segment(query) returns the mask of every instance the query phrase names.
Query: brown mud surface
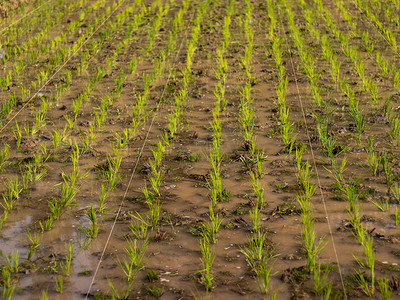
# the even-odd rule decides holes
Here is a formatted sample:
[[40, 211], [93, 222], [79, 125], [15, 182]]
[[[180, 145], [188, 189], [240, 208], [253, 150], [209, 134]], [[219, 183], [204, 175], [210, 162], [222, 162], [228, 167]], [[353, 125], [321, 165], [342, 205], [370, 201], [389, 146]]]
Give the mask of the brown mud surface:
[[[17, 103], [10, 115], [2, 121], [0, 149], [6, 144], [10, 146], [8, 160], [0, 174], [0, 194], [7, 195], [6, 182], [17, 177], [22, 185], [21, 170], [42, 152], [39, 170], [45, 176], [28, 184], [9, 212], [0, 231], [1, 268], [14, 251], [19, 252], [19, 265], [11, 280], [17, 286], [12, 299], [41, 299], [44, 290], [50, 299], [84, 299], [91, 284], [88, 299], [111, 299], [110, 281], [120, 293], [126, 286], [127, 280], [118, 263], [126, 259], [127, 240], [136, 238], [130, 227], [138, 223], [137, 216], [146, 216], [149, 210], [142, 193], [144, 187], [151, 188], [148, 176], [152, 151], [163, 133], [168, 132], [168, 115], [174, 108], [174, 98], [182, 84], [182, 72], [186, 63], [186, 46], [197, 10], [204, 1], [189, 1], [189, 9], [183, 17], [184, 26], [177, 36], [177, 47], [162, 65], [163, 72], [152, 85], [147, 100], [145, 121], [127, 143], [118, 174], [120, 181], [107, 196], [105, 213], [98, 212], [101, 185], [107, 182], [102, 172], [108, 168], [107, 158], [114, 155], [110, 148], [131, 124], [135, 94], [144, 92], [143, 78], [153, 72], [154, 64], [166, 47], [172, 28], [172, 21], [182, 5], [181, 1], [145, 1], [146, 10], [138, 27], [131, 32], [132, 38], [83, 103], [72, 128], [67, 127], [65, 139], [54, 149], [51, 135], [67, 126], [66, 118], [74, 119], [73, 103], [85, 90], [97, 68], [107, 69], [107, 57], [111, 58], [141, 6], [135, 6], [123, 23], [118, 25], [115, 16], [134, 3], [126, 0], [109, 19], [115, 23], [95, 52], [90, 41], [98, 39], [100, 30], [62, 68], [50, 81], [43, 90], [28, 103], [21, 95], [21, 87], [31, 88], [39, 73], [46, 70], [55, 51], [39, 54], [34, 63], [29, 63], [29, 51], [2, 64], [1, 76], [5, 76], [20, 58], [26, 66], [9, 87], [0, 93], [2, 101], [15, 92]], [[212, 146], [211, 122], [213, 114], [217, 49], [223, 40], [222, 30], [227, 4], [223, 1], [211, 1], [203, 16], [190, 79], [188, 101], [184, 104], [179, 128], [166, 150], [162, 163], [163, 178], [158, 199], [161, 204], [158, 225], [148, 229], [149, 244], [145, 251], [146, 260], [130, 289], [128, 299], [268, 299], [274, 291], [279, 299], [321, 299], [314, 291], [314, 277], [305, 270], [306, 258], [301, 242], [302, 222], [295, 196], [300, 190], [296, 176], [295, 151], [288, 153], [281, 139], [275, 89], [278, 78], [272, 51], [272, 42], [266, 35], [269, 24], [266, 1], [251, 0], [254, 46], [251, 67], [253, 82], [250, 92], [255, 113], [256, 148], [263, 153], [261, 185], [266, 205], [260, 213], [260, 226], [267, 236], [265, 248], [275, 248], [269, 294], [261, 293], [254, 273], [249, 266], [242, 251], [253, 234], [249, 212], [254, 207], [256, 199], [250, 178], [250, 171], [253, 167], [239, 121], [241, 92], [247, 80], [241, 60], [247, 43], [243, 27], [245, 1], [235, 1], [230, 28], [231, 41], [225, 54], [227, 61], [226, 93], [227, 107], [221, 114], [222, 134], [222, 184], [230, 193], [229, 201], [217, 203], [213, 211], [222, 217], [222, 223], [211, 248], [215, 256], [212, 271], [215, 277], [212, 291], [206, 292], [199, 272], [202, 268], [199, 244], [202, 224], [209, 222], [210, 191], [208, 187], [211, 166], [207, 158]], [[393, 299], [400, 296], [400, 227], [395, 225], [394, 214], [399, 204], [393, 191], [388, 193], [384, 172], [379, 165], [378, 176], [371, 176], [364, 147], [369, 136], [374, 136], [376, 153], [389, 152], [395, 184], [400, 180], [400, 147], [391, 142], [388, 133], [390, 129], [382, 108], [386, 99], [393, 97], [394, 114], [398, 115], [400, 97], [390, 78], [381, 77], [373, 56], [369, 55], [355, 32], [350, 41], [366, 64], [366, 73], [376, 81], [381, 94], [379, 103], [373, 106], [349, 58], [342, 53], [340, 42], [327, 28], [321, 16], [314, 17], [321, 22], [313, 25], [329, 37], [331, 46], [342, 63], [341, 70], [357, 93], [367, 124], [358, 145], [353, 123], [347, 112], [347, 100], [334, 83], [329, 73], [330, 65], [322, 58], [320, 45], [308, 32], [300, 4], [291, 0], [296, 24], [302, 35], [305, 47], [316, 61], [322, 98], [328, 100], [332, 114], [328, 127], [338, 146], [337, 162], [347, 157], [345, 177], [359, 177], [360, 215], [363, 225], [373, 240], [375, 256], [375, 277], [388, 279]], [[311, 181], [320, 184], [311, 200], [315, 219], [316, 240], [323, 239], [326, 244], [317, 261], [332, 270], [327, 279], [332, 285], [332, 297], [344, 297], [339, 273], [339, 265], [349, 299], [367, 299], [352, 275], [359, 269], [369, 278], [369, 269], [359, 267], [353, 256], [364, 258], [364, 251], [351, 230], [346, 196], [337, 189], [329, 160], [318, 139], [314, 114], [319, 111], [311, 97], [308, 80], [289, 30], [285, 9], [277, 5], [279, 11], [278, 32], [282, 39], [281, 47], [289, 81], [286, 98], [296, 135], [295, 147], [306, 146], [302, 162], [309, 160], [313, 168]], [[71, 22], [79, 19], [80, 12], [93, 5], [94, 1], [84, 1], [61, 18], [41, 43], [47, 45], [62, 32], [67, 35], [58, 47], [69, 49], [94, 21], [115, 7], [111, 1], [105, 0], [102, 10], [86, 10], [85, 21], [79, 21], [77, 30], [71, 33], [67, 29]], [[79, 170], [88, 176], [77, 179], [77, 192], [71, 205], [64, 209], [47, 232], [40, 227], [50, 216], [49, 202], [59, 197], [63, 175], [72, 173], [74, 141], [80, 147]], [[351, 1], [345, 1], [361, 33], [367, 31], [376, 48], [398, 69], [400, 62], [374, 26], [368, 23]], [[122, 69], [126, 77], [120, 95], [115, 97], [100, 129], [94, 125], [94, 118], [107, 94], [117, 93], [116, 81]], [[156, 33], [152, 50], [145, 56], [149, 35], [158, 10], [169, 2], [169, 10]], [[45, 115], [45, 125], [33, 135], [24, 132], [24, 126], [32, 126], [44, 98], [51, 103]], [[87, 213], [92, 205], [95, 209], [100, 230], [92, 241], [81, 230], [90, 226]], [[322, 1], [342, 32], [349, 33], [347, 22], [339, 17], [334, 1]], [[26, 233], [39, 235], [39, 245], [31, 259], [27, 260], [30, 243]], [[70, 274], [66, 276], [59, 266], [66, 261], [69, 241], [73, 248]], [[65, 84], [68, 70], [71, 74], [70, 87], [62, 92], [58, 100], [54, 100], [58, 86]], [[41, 28], [33, 28], [14, 42], [18, 45], [38, 33]], [[85, 151], [83, 142], [92, 125], [96, 136]], [[88, 54], [88, 69], [78, 72], [83, 54]], [[380, 211], [371, 200], [388, 202], [387, 210]], [[128, 67], [132, 57], [137, 57], [138, 63], [133, 73], [129, 74]], [[21, 144], [18, 148], [15, 133], [16, 121], [22, 132]], [[57, 293], [55, 281], [63, 276], [63, 293]], [[400, 28], [388, 23], [396, 38], [400, 40]], [[151, 282], [146, 275], [153, 269], [158, 278]], [[64, 0], [60, 12], [75, 1]], [[5, 279], [0, 274], [0, 285], [5, 289]], [[379, 299], [381, 295], [377, 287], [373, 299]], [[35, 7], [31, 4], [25, 8], [25, 13]], [[305, 1], [314, 9], [313, 1]]]

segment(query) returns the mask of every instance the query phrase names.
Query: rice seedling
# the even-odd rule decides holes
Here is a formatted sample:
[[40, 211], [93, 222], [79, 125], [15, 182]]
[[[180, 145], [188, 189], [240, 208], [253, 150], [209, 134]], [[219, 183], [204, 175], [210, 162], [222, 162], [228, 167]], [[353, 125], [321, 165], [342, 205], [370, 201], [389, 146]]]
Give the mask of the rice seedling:
[[301, 214], [303, 226], [301, 234], [302, 240], [302, 245], [306, 253], [307, 265], [306, 263], [307, 270], [310, 274], [315, 268], [317, 259], [322, 250], [323, 250], [328, 243], [324, 243], [324, 239], [320, 238], [318, 242], [316, 242], [316, 236], [315, 231], [313, 228], [314, 223], [314, 219], [312, 213], [308, 212], [307, 214]]
[[207, 292], [211, 291], [213, 287], [215, 278], [211, 269], [215, 258], [215, 254], [211, 251], [210, 245], [208, 239], [205, 237], [199, 241], [200, 251], [202, 255], [202, 259], [201, 260], [202, 264], [202, 268], [199, 272], [201, 276], [201, 282], [205, 287]]
[[388, 211], [389, 207], [389, 200], [382, 199], [378, 199], [376, 200], [372, 199], [371, 202], [381, 211]]
[[202, 226], [202, 234], [205, 239], [210, 243], [215, 244], [216, 242], [216, 235], [220, 226], [222, 222], [222, 218], [219, 214], [215, 214], [214, 211], [213, 206], [211, 203], [209, 207], [210, 219], [211, 223], [204, 223]]
[[314, 288], [315, 294], [319, 296], [323, 295], [326, 290], [329, 286], [331, 286], [328, 282], [328, 277], [331, 269], [327, 269], [323, 270], [321, 268], [321, 263], [317, 264], [313, 272], [314, 282]]
[[161, 205], [160, 201], [157, 201], [153, 202], [147, 201], [147, 205], [149, 206], [150, 212], [148, 218], [149, 223], [150, 227], [155, 228], [157, 225], [159, 221], [159, 217], [161, 209]]
[[13, 180], [8, 180], [5, 185], [6, 189], [6, 190], [3, 194], [3, 203], [0, 203], [1, 206], [6, 210], [12, 210], [14, 206], [14, 201], [19, 199], [19, 196], [23, 189], [20, 185], [18, 181], [18, 177], [17, 177]]
[[146, 259], [145, 255], [145, 251], [148, 245], [148, 236], [143, 242], [140, 247], [136, 239], [127, 239], [128, 247], [124, 249], [127, 255], [128, 255], [128, 259], [124, 259], [123, 263], [119, 260], [116, 261], [117, 264], [126, 276], [128, 283], [132, 283], [136, 277], [139, 271], [144, 268], [144, 263]]
[[396, 227], [397, 226], [400, 224], [400, 210], [399, 212], [397, 205], [395, 208], [394, 218]]
[[103, 175], [108, 181], [108, 191], [112, 191], [121, 179], [118, 173], [121, 164], [122, 158], [122, 152], [116, 148], [115, 148], [113, 144], [110, 144], [111, 149], [114, 155], [114, 159], [110, 154], [107, 154], [107, 166], [108, 166], [107, 170], [103, 171]]
[[9, 272], [9, 268], [5, 267], [4, 267], [0, 269], [2, 270], [1, 276], [2, 274], [3, 284], [3, 292], [2, 292], [4, 300], [10, 300], [16, 288], [16, 284], [12, 284], [10, 270]]
[[73, 247], [71, 242], [68, 242], [67, 247], [67, 255], [65, 259], [65, 261], [60, 263], [60, 268], [64, 273], [65, 276], [69, 277], [70, 275], [71, 264], [73, 255]]
[[90, 222], [89, 227], [89, 228], [82, 226], [81, 227], [82, 232], [84, 233], [89, 240], [93, 240], [98, 234], [100, 227], [100, 226], [97, 221], [97, 215], [92, 205], [88, 210], [86, 214], [86, 215]]
[[137, 63], [137, 58], [134, 56], [133, 56], [129, 63], [129, 67], [128, 69], [130, 74], [134, 74], [133, 73], [136, 67]]
[[55, 288], [58, 293], [62, 294], [63, 290], [63, 286], [64, 280], [63, 276], [59, 276], [61, 275], [57, 276], [56, 275], [55, 282]]
[[[22, 134], [17, 121], [16, 123], [15, 121], [15, 129], [13, 129], [13, 132], [16, 139], [16, 144], [18, 150], [21, 144], [22, 138]], [[1, 151], [0, 153], [0, 159], [1, 157]], [[1, 171], [1, 166], [0, 169]]]
[[373, 287], [370, 286], [367, 280], [364, 275], [361, 271], [356, 271], [354, 275], [353, 274], [354, 278], [359, 285], [362, 290], [368, 297], [372, 297], [374, 295], [374, 291]]
[[147, 237], [148, 229], [150, 226], [148, 218], [150, 217], [146, 216], [146, 219], [143, 217], [137, 212], [136, 211], [136, 215], [131, 214], [131, 217], [135, 219], [137, 221], [130, 223], [129, 227], [136, 239], [144, 239]]
[[6, 255], [1, 255], [5, 257], [6, 261], [6, 267], [10, 272], [14, 273], [18, 273], [19, 259], [19, 252], [17, 251], [12, 250], [10, 257]]
[[389, 284], [387, 279], [385, 278], [381, 278], [383, 279], [378, 279], [377, 281], [379, 288], [379, 290], [381, 294], [381, 299], [384, 300], [391, 300], [392, 298], [392, 293], [391, 288]]
[[[49, 231], [51, 230], [51, 226], [52, 226], [54, 220], [53, 217], [54, 214], [52, 212], [52, 216], [48, 216], [47, 220], [46, 221], [42, 223], [42, 221], [39, 221], [39, 225], [41, 229], [42, 232]], [[51, 206], [50, 207], [51, 209]]]
[[369, 136], [367, 140], [367, 145], [365, 146], [364, 147], [367, 157], [368, 162], [371, 172], [373, 176], [377, 176], [378, 169], [379, 165], [379, 161], [380, 161], [379, 157], [374, 150], [374, 146], [373, 144], [374, 138], [373, 136]]
[[248, 263], [252, 269], [258, 269], [257, 266], [262, 261], [264, 257], [268, 257], [269, 255], [264, 246], [267, 239], [266, 233], [262, 232], [260, 230], [256, 231], [256, 232], [253, 237], [248, 237], [249, 245], [240, 250], [245, 256]]
[[32, 235], [31, 233], [27, 233], [27, 236], [30, 242], [28, 254], [27, 260], [31, 260], [34, 254], [40, 245], [39, 242], [39, 235], [37, 234]]
[[2, 171], [5, 167], [6, 164], [9, 157], [9, 150], [10, 146], [7, 144], [5, 144], [3, 148], [0, 151], [0, 171]]

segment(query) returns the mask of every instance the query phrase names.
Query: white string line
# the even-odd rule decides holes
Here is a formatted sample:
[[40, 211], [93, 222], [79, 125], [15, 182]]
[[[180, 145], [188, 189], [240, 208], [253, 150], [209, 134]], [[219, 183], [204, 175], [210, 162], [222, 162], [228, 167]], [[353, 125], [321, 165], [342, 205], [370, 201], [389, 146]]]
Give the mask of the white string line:
[[[151, 130], [162, 102], [160, 100], [157, 104], [155, 113], [154, 113], [148, 128], [145, 138], [141, 147], [132, 172], [127, 186], [112, 225], [104, 247], [94, 273], [86, 295], [85, 300], [89, 299], [88, 298], [101, 264], [103, 260], [104, 255], [109, 243], [117, 221], [122, 209], [123, 205], [131, 184], [140, 159], [142, 155], [149, 136]], [[164, 86], [160, 99], [164, 96], [167, 86], [172, 75], [172, 69], [171, 69], [168, 76], [167, 81]], [[181, 42], [180, 46], [174, 60], [175, 62], [178, 57], [182, 48], [183, 43], [187, 36], [188, 28], [186, 29], [184, 38]], [[190, 19], [191, 21], [194, 14], [194, 12]]]
[[[365, 23], [369, 23], [372, 27], [376, 29], [376, 30], [382, 37], [384, 39], [395, 54], [396, 56], [400, 56], [400, 53], [394, 49], [393, 48], [391, 44], [387, 38], [377, 27], [364, 13], [360, 7], [356, 4], [354, 5], [357, 7], [361, 14], [361, 16], [360, 20]], [[354, 17], [349, 10], [347, 11], [348, 14], [352, 16], [353, 19]], [[339, 13], [339, 18], [340, 16], [340, 11]], [[366, 19], [366, 21], [364, 20], [362, 19]], [[397, 41], [396, 42], [397, 44]]]
[[4, 31], [13, 26], [19, 22], [24, 19], [31, 14], [38, 10], [43, 6], [47, 4], [47, 3], [51, 1], [52, 0], [47, 0], [47, 1], [38, 7], [34, 9], [19, 19], [15, 21], [11, 24], [4, 28], [0, 31], [0, 34], [3, 34]]
[[281, 25], [284, 30], [285, 41], [290, 55], [290, 59], [291, 65], [292, 70], [295, 81], [297, 93], [297, 98], [298, 98], [302, 113], [303, 121], [305, 125], [305, 129], [309, 145], [314, 167], [317, 177], [318, 187], [320, 191], [321, 196], [321, 200], [323, 204], [325, 215], [327, 221], [329, 233], [332, 244], [332, 246], [337, 264], [338, 270], [339, 275], [341, 283], [343, 289], [344, 297], [347, 300], [347, 296], [339, 259], [333, 235], [332, 227], [331, 227], [329, 215], [326, 204], [323, 191], [317, 166], [312, 145], [306, 118], [299, 87], [298, 84], [298, 80], [296, 75], [296, 71], [294, 67], [292, 52], [289, 46], [285, 28], [281, 19], [280, 21]]
[[102, 21], [102, 22], [91, 34], [70, 56], [53, 74], [32, 96], [5, 124], [0, 130], [1, 134], [7, 126], [21, 113], [38, 94], [40, 92], [46, 87], [49, 83], [59, 72], [75, 55], [93, 36], [111, 17], [122, 4], [126, 2], [126, 0], [124, 0], [118, 4], [116, 8], [112, 11], [108, 17]]

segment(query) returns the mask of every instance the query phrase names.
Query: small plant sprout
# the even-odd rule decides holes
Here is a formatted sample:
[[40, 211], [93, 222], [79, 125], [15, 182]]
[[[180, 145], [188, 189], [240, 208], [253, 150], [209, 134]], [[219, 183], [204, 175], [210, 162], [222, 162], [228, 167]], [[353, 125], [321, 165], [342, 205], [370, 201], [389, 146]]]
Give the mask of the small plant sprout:
[[9, 150], [10, 146], [7, 144], [5, 144], [3, 148], [0, 151], [0, 170], [1, 172], [4, 168], [8, 159], [9, 155]]
[[99, 207], [98, 210], [101, 214], [105, 212], [106, 206], [106, 199], [108, 192], [105, 185], [103, 184], [101, 184], [100, 191], [99, 203]]
[[144, 269], [144, 263], [146, 259], [145, 252], [148, 245], [148, 237], [143, 242], [141, 247], [136, 239], [127, 239], [128, 247], [124, 249], [127, 255], [128, 255], [128, 259], [124, 259], [123, 263], [118, 260], [116, 261], [118, 265], [123, 272], [126, 276], [128, 283], [132, 283], [136, 277], [140, 270]]
[[30, 242], [29, 248], [28, 255], [27, 259], [30, 260], [32, 259], [32, 257], [40, 245], [39, 242], [39, 236], [37, 233], [32, 236], [32, 234], [31, 233], [27, 233], [27, 236]]
[[377, 281], [379, 288], [380, 294], [381, 292], [381, 299], [384, 300], [390, 300], [392, 299], [391, 292], [391, 288], [387, 279], [385, 278], [381, 278], [383, 279], [378, 279]]
[[398, 208], [396, 204], [394, 216], [395, 224], [397, 227], [400, 223], [400, 210], [399, 212]]
[[316, 295], [320, 295], [322, 296], [329, 285], [328, 282], [328, 277], [331, 269], [327, 269], [323, 270], [322, 271], [321, 264], [317, 264], [316, 267], [313, 272], [314, 274], [314, 288]]
[[3, 292], [2, 292], [4, 300], [11, 300], [11, 299], [16, 287], [16, 284], [12, 284], [12, 281], [10, 272], [9, 268], [5, 267], [1, 268], [1, 273], [3, 281]]
[[202, 284], [206, 287], [207, 292], [212, 290], [213, 286], [214, 278], [215, 278], [211, 269], [215, 258], [215, 254], [211, 251], [210, 245], [208, 240], [205, 236], [203, 239], [201, 239], [199, 243], [200, 249], [202, 256], [201, 263], [202, 261], [202, 270], [200, 270], [201, 280]]
[[92, 205], [88, 210], [86, 215], [90, 221], [89, 228], [87, 228], [83, 226], [81, 228], [82, 232], [90, 239], [94, 239], [97, 235], [99, 231], [100, 227], [100, 226], [97, 221], [97, 215]]
[[64, 274], [64, 275], [68, 277], [70, 275], [70, 271], [73, 254], [73, 247], [71, 242], [70, 241], [67, 245], [67, 256], [65, 257], [65, 261], [60, 264], [61, 270], [63, 270]]
[[20, 252], [12, 250], [10, 257], [5, 255], [6, 263], [6, 268], [8, 268], [10, 272], [15, 273], [19, 272], [18, 271], [19, 261], [19, 253]]
[[18, 124], [18, 122], [15, 123], [15, 128], [13, 129], [14, 135], [16, 139], [16, 144], [18, 150], [21, 144], [22, 138], [22, 134], [20, 128]]
[[63, 290], [63, 286], [64, 280], [63, 276], [59, 275], [57, 277], [56, 275], [55, 282], [55, 287], [57, 292], [61, 294], [62, 294]]

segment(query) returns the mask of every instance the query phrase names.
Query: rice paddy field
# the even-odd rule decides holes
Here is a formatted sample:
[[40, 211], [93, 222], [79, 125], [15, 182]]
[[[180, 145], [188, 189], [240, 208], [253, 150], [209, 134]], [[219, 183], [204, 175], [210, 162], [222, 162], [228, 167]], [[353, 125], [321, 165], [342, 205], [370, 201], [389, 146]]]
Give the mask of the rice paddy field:
[[356, 0], [204, 0], [42, 0], [38, 1], [2, 1], [0, 5], [0, 267], [0, 292], [4, 299], [400, 299], [400, 0]]

